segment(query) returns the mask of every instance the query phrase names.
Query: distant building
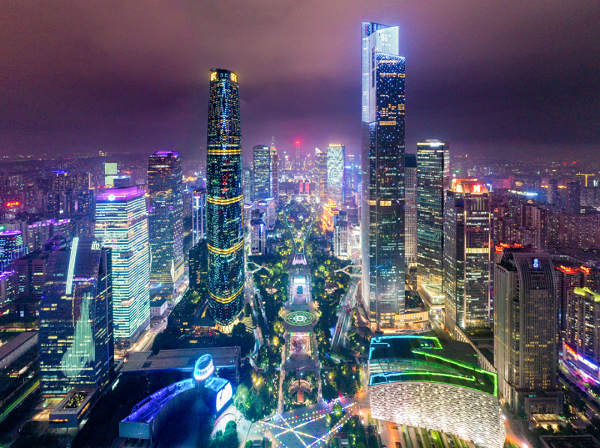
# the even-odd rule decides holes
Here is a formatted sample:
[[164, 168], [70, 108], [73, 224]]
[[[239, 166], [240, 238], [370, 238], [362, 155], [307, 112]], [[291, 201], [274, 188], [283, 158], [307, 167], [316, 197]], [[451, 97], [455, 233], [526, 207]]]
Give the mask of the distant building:
[[340, 211], [335, 220], [333, 236], [334, 255], [338, 258], [344, 260], [348, 259], [349, 253], [349, 227], [347, 215], [346, 211]]
[[200, 291], [206, 288], [208, 277], [208, 251], [206, 239], [201, 240], [189, 250], [189, 287], [194, 291]]
[[192, 216], [193, 245], [197, 244], [198, 242], [206, 237], [206, 189], [199, 189], [194, 191], [193, 195]]
[[18, 230], [4, 230], [0, 232], [0, 270], [5, 270], [10, 264], [14, 260], [20, 257], [26, 253], [26, 250], [23, 239], [22, 232]]
[[444, 239], [443, 264], [446, 321], [445, 326], [451, 333], [456, 325], [463, 330], [476, 327], [489, 327], [491, 320], [490, 272], [491, 250], [490, 223], [490, 201], [488, 187], [477, 180], [456, 180], [451, 189], [447, 191], [444, 212]]
[[253, 169], [250, 167], [245, 167], [243, 170], [243, 180], [244, 202], [248, 203], [254, 201], [254, 180]]
[[424, 290], [431, 304], [438, 305], [443, 305], [444, 301], [443, 282], [444, 226], [444, 209], [446, 197], [446, 192], [450, 187], [450, 168], [449, 143], [438, 140], [424, 140], [417, 143], [417, 210], [417, 282], [419, 287]]
[[267, 252], [266, 241], [267, 243], [267, 231], [266, 226], [262, 218], [262, 214], [260, 210], [255, 210], [252, 212], [251, 227], [251, 232], [250, 236], [251, 242], [251, 255], [265, 255]]
[[5, 309], [9, 303], [14, 301], [16, 297], [15, 290], [15, 271], [9, 270], [0, 272], [0, 310]]
[[150, 156], [148, 168], [148, 191], [150, 210], [148, 218], [150, 250], [151, 254], [150, 288], [154, 295], [174, 297], [174, 290], [183, 278], [184, 272], [183, 233], [183, 187], [181, 157], [178, 152], [168, 151], [158, 151]]
[[399, 27], [367, 22], [361, 24], [362, 48], [362, 168], [364, 175], [362, 181], [361, 229], [362, 233], [362, 294], [365, 307], [369, 314], [371, 330], [392, 331], [396, 329], [396, 316], [403, 313], [405, 308], [405, 218], [404, 195], [405, 139], [405, 58], [399, 55]]
[[[213, 69], [210, 76], [210, 86], [207, 146], [207, 228], [209, 304], [212, 316], [225, 331], [236, 320], [242, 310], [245, 279], [244, 272], [244, 244], [243, 211], [244, 196], [242, 186], [242, 161], [239, 87], [237, 75], [231, 71], [220, 69]], [[260, 176], [255, 167], [255, 180]], [[255, 182], [255, 192], [259, 190]], [[269, 147], [266, 152], [269, 157]]]
[[413, 267], [417, 262], [417, 160], [415, 154], [405, 154], [405, 235], [406, 247], [406, 264]]
[[328, 194], [327, 189], [327, 152], [323, 152], [318, 148], [315, 147], [315, 165], [317, 173], [317, 178], [318, 180], [317, 184], [319, 203], [326, 203]]
[[275, 201], [277, 204], [279, 201], [279, 159], [278, 154], [276, 148], [274, 144], [274, 139], [273, 137], [270, 149], [270, 154], [271, 158], [270, 163], [270, 195]]
[[573, 181], [567, 183], [567, 193], [566, 204], [565, 208], [567, 213], [576, 214], [580, 212], [581, 206], [581, 185], [579, 181]]
[[340, 144], [329, 144], [327, 151], [327, 181], [328, 195], [329, 199], [335, 201], [341, 208], [345, 201], [345, 146]]
[[254, 191], [254, 200], [262, 200], [270, 197], [271, 160], [271, 152], [269, 146], [263, 145], [258, 145], [253, 147], [253, 159]]
[[93, 239], [75, 237], [70, 248], [54, 251], [49, 255], [47, 278], [40, 310], [39, 359], [41, 386], [43, 395], [64, 395], [73, 387], [85, 386], [100, 388], [108, 384], [110, 371], [114, 357], [112, 293], [111, 250], [100, 246], [99, 242]]
[[266, 225], [269, 230], [273, 229], [276, 223], [277, 216], [276, 215], [276, 201], [272, 198], [268, 198], [257, 203], [258, 208], [264, 215], [263, 217]]
[[104, 187], [114, 187], [114, 176], [118, 175], [118, 162], [114, 161], [106, 161], [104, 164]]
[[114, 334], [115, 342], [122, 347], [129, 347], [149, 325], [150, 317], [149, 295], [150, 259], [148, 236], [148, 221], [144, 191], [134, 187], [119, 189], [109, 189], [97, 196], [95, 237], [103, 245], [112, 249], [113, 304], [115, 329]]
[[505, 249], [501, 261], [495, 265], [495, 299], [494, 364], [498, 372], [498, 385], [500, 393], [512, 411], [534, 414], [562, 413], [562, 394], [557, 389], [558, 354], [557, 345], [557, 276], [550, 257], [546, 254], [527, 251], [527, 249]]

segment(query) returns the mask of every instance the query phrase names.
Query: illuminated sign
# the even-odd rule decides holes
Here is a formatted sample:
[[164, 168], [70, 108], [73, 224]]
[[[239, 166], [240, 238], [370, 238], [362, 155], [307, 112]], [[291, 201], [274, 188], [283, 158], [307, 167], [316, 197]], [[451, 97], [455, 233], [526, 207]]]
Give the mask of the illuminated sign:
[[114, 201], [116, 198], [114, 194], [110, 194], [108, 197], [109, 201]]
[[229, 401], [232, 397], [233, 393], [231, 384], [228, 382], [225, 387], [220, 390], [217, 395], [216, 402], [216, 412], [218, 413]]
[[534, 269], [538, 269], [540, 266], [539, 259], [537, 258], [536, 257], [533, 261], [533, 267]]
[[194, 379], [198, 382], [202, 382], [209, 378], [213, 374], [215, 370], [214, 364], [211, 355], [204, 355], [197, 360], [194, 368], [193, 375]]
[[10, 201], [5, 204], [6, 207], [18, 207], [20, 204], [20, 202], [18, 201]]

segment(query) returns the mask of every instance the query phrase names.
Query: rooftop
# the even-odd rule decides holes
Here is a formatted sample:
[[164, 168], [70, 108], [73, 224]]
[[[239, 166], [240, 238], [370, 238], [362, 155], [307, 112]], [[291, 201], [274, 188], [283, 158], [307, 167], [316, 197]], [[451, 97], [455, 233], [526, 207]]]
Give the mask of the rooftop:
[[547, 435], [545, 436], [541, 436], [540, 439], [544, 448], [600, 448], [600, 442], [591, 435], [571, 436], [555, 436]]
[[370, 385], [395, 382], [433, 382], [475, 389], [496, 396], [497, 392], [497, 375], [478, 367], [477, 355], [469, 344], [455, 341], [441, 341], [437, 338], [432, 336], [406, 335], [372, 337], [369, 358]]
[[128, 360], [124, 365], [122, 372], [132, 372], [162, 370], [175, 370], [192, 371], [197, 360], [203, 355], [208, 354], [212, 356], [214, 364], [216, 368], [237, 368], [241, 354], [241, 349], [238, 345], [234, 347], [208, 347], [188, 349], [168, 350], [162, 350], [157, 354], [153, 356], [151, 351], [136, 352], [132, 353]]

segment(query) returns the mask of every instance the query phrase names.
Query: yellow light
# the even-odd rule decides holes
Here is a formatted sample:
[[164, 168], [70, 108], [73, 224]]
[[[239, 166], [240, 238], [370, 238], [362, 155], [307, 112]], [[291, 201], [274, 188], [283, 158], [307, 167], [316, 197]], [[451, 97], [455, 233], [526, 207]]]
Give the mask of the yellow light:
[[216, 72], [212, 72], [211, 75], [210, 80], [213, 81], [217, 80], [217, 72], [215, 71]]
[[236, 82], [237, 82], [237, 75], [235, 73], [231, 73], [231, 81]]

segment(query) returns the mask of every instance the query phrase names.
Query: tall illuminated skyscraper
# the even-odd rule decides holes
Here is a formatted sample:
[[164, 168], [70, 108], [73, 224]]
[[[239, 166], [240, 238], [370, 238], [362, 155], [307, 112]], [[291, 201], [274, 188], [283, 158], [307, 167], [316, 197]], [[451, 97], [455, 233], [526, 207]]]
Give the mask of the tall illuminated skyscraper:
[[431, 305], [437, 305], [441, 307], [444, 303], [444, 295], [442, 285], [443, 273], [444, 229], [444, 207], [446, 192], [450, 187], [449, 164], [449, 143], [436, 140], [424, 140], [417, 143], [417, 254], [417, 282], [420, 289], [424, 291]]
[[370, 314], [371, 328], [378, 330], [392, 330], [401, 324], [398, 316], [405, 310], [405, 233], [404, 191], [405, 141], [405, 58], [399, 55], [398, 27], [366, 22], [362, 22], [362, 130], [363, 134], [362, 163], [363, 174], [362, 215], [361, 219], [362, 245], [363, 299]]
[[270, 197], [270, 182], [271, 160], [271, 152], [269, 146], [263, 145], [258, 145], [253, 147], [253, 163], [254, 185], [254, 200], [259, 201]]
[[108, 384], [110, 369], [114, 360], [111, 258], [111, 250], [100, 246], [99, 242], [91, 238], [74, 237], [70, 247], [50, 252], [47, 263], [46, 280], [40, 308], [39, 359], [41, 386], [44, 395], [63, 395], [73, 387], [86, 386], [98, 389]]
[[490, 284], [490, 241], [490, 198], [487, 186], [476, 180], [457, 180], [447, 192], [444, 215], [444, 241], [443, 264], [446, 322], [446, 327], [450, 332], [457, 326], [464, 330], [479, 327], [489, 327], [491, 319]]
[[181, 158], [178, 152], [168, 151], [158, 151], [150, 156], [148, 170], [148, 191], [150, 203], [149, 224], [149, 237], [151, 256], [150, 286], [154, 295], [173, 296], [176, 285], [183, 279], [184, 269], [183, 240], [183, 184]]
[[405, 154], [405, 174], [404, 178], [405, 182], [405, 233], [406, 255], [406, 265], [413, 267], [416, 265], [417, 257], [417, 159], [415, 154]]
[[327, 203], [327, 153], [322, 151], [318, 148], [315, 147], [315, 165], [317, 173], [318, 182], [317, 183], [319, 202], [325, 204]]
[[207, 170], [207, 228], [209, 304], [213, 318], [219, 325], [226, 327], [233, 323], [243, 307], [244, 272], [243, 206], [241, 129], [239, 96], [237, 75], [227, 70], [215, 69], [211, 71], [208, 119]]
[[344, 204], [345, 196], [345, 146], [340, 144], [329, 144], [327, 152], [327, 182], [329, 199], [335, 201], [339, 208]]
[[110, 189], [98, 195], [96, 199], [96, 214], [95, 237], [103, 246], [112, 248], [113, 303], [114, 336], [117, 346], [126, 348], [132, 345], [143, 331], [148, 327], [150, 320], [149, 291], [150, 269], [150, 253], [148, 237], [148, 218], [144, 191], [135, 187]]
[[273, 137], [270, 149], [270, 195], [277, 203], [279, 200], [279, 159], [278, 154], [276, 148], [274, 144], [274, 137]]

